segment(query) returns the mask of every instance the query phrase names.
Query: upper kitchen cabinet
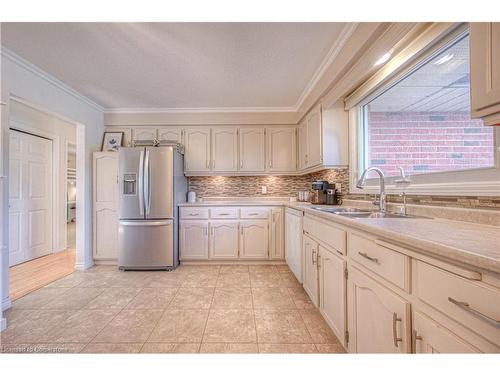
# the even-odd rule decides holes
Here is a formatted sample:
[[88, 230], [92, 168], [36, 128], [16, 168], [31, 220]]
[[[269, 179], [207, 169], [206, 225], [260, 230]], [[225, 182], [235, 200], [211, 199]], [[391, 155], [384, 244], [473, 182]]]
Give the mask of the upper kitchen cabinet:
[[157, 128], [145, 127], [137, 127], [132, 129], [132, 140], [135, 141], [146, 141], [153, 140], [158, 138], [158, 133]]
[[184, 141], [185, 151], [185, 155], [184, 159], [185, 163], [185, 171], [188, 175], [191, 172], [205, 173], [211, 171], [211, 141], [210, 135], [211, 133], [210, 128], [200, 127], [190, 128], [185, 130], [185, 137]]
[[222, 127], [218, 128], [212, 128], [211, 148], [212, 156], [211, 167], [213, 172], [234, 172], [238, 170], [238, 129], [231, 127]]
[[299, 125], [297, 135], [298, 133], [298, 170], [302, 170], [307, 168], [308, 159], [307, 150], [307, 123], [305, 119]]
[[159, 128], [158, 131], [158, 140], [161, 141], [181, 143], [183, 143], [183, 131], [181, 128], [169, 127], [165, 127], [163, 128]]
[[470, 68], [471, 90], [471, 113], [473, 118], [482, 118], [485, 125], [500, 125], [500, 23], [470, 23]]
[[243, 172], [265, 172], [265, 128], [240, 128], [239, 133], [239, 157], [240, 161], [239, 170]]
[[296, 127], [280, 127], [272, 128], [273, 127], [267, 129], [268, 161], [267, 170], [270, 172], [295, 172], [297, 167], [296, 136]]
[[344, 166], [348, 166], [348, 112], [344, 110], [343, 103], [339, 102], [327, 109], [323, 108], [319, 105], [315, 106], [304, 118], [299, 127], [298, 133], [299, 155], [298, 169], [301, 174], [308, 173], [326, 168]]
[[321, 107], [322, 106], [318, 105], [309, 113], [306, 120], [307, 146], [307, 167], [311, 167], [316, 166], [321, 164], [323, 160], [323, 149], [322, 134], [321, 111]]

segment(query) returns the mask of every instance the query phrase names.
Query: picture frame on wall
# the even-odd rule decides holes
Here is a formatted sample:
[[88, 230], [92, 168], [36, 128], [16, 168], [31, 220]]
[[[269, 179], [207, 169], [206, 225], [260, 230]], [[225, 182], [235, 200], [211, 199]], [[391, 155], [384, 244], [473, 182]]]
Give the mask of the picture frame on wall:
[[118, 151], [119, 148], [123, 146], [123, 144], [124, 132], [104, 132], [102, 145], [101, 150], [102, 151]]

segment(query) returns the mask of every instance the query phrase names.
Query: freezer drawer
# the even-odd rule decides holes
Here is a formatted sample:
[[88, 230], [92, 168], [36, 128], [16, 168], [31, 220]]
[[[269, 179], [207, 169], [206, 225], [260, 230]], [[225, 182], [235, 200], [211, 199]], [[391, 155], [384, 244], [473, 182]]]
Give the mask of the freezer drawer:
[[121, 220], [119, 226], [119, 249], [118, 264], [120, 269], [168, 269], [174, 267], [173, 230], [173, 220]]

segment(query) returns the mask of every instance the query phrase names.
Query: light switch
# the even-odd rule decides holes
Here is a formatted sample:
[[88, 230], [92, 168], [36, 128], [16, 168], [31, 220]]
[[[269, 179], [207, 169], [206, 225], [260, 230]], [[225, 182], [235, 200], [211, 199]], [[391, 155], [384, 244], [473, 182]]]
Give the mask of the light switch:
[[265, 185], [264, 184], [261, 188], [261, 193], [263, 194], [267, 194], [267, 186]]

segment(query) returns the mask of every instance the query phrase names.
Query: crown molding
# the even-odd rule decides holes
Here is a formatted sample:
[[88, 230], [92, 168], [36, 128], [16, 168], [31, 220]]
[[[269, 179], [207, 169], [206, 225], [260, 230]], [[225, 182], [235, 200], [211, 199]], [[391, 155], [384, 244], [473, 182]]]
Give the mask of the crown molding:
[[344, 27], [339, 37], [335, 42], [310, 80], [299, 97], [294, 107], [295, 111], [298, 112], [300, 108], [303, 104], [306, 99], [311, 93], [323, 75], [324, 73], [333, 62], [356, 29], [359, 23], [348, 23]]
[[2, 46], [0, 50], [1, 56], [6, 58], [10, 60], [14, 63], [39, 77], [56, 87], [62, 90], [68, 94], [90, 106], [95, 109], [101, 112], [104, 112], [104, 108], [89, 98], [83, 95], [63, 82], [46, 72], [41, 69], [37, 66], [18, 55], [12, 51]]
[[105, 108], [103, 113], [110, 114], [125, 114], [144, 113], [159, 114], [166, 113], [164, 114], [172, 113], [176, 114], [193, 113], [275, 113], [279, 112], [288, 113], [297, 111], [295, 107], [207, 107], [185, 108], [147, 108], [134, 107], [130, 108]]

